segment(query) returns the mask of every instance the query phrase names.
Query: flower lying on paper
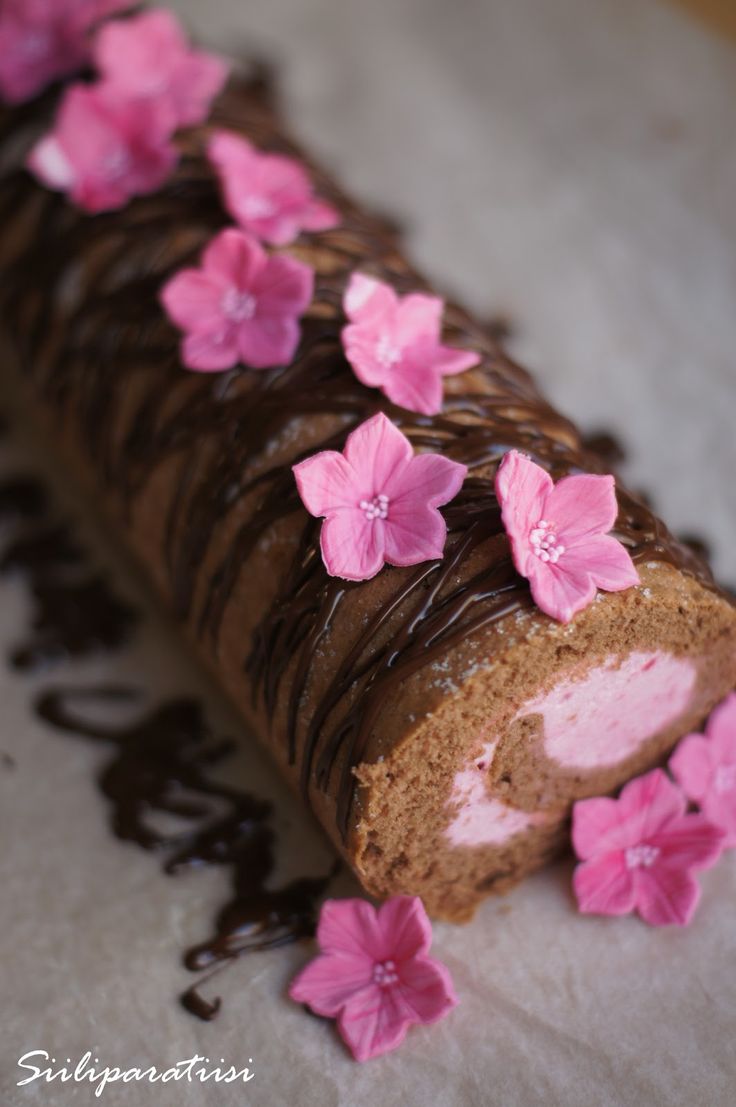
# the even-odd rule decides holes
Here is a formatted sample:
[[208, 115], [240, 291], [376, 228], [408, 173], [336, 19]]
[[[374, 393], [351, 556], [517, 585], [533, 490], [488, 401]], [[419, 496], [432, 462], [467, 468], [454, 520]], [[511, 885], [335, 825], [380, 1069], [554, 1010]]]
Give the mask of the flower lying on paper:
[[133, 197], [157, 190], [173, 170], [177, 161], [177, 153], [170, 142], [165, 120], [153, 106], [147, 107], [119, 96], [113, 87], [107, 84], [91, 86], [81, 85], [72, 86], [65, 94], [53, 129], [36, 144], [28, 158], [28, 166], [47, 187], [67, 193], [72, 202], [91, 214], [121, 208]]
[[169, 117], [171, 129], [201, 122], [207, 117], [212, 100], [221, 91], [228, 74], [228, 65], [217, 56], [191, 48], [176, 16], [167, 10], [156, 9], [129, 20], [110, 23], [101, 30], [95, 41], [93, 57], [101, 76], [112, 83], [121, 94], [133, 99], [156, 100], [157, 110], [166, 112]]
[[219, 177], [226, 209], [238, 224], [265, 242], [278, 247], [294, 241], [302, 231], [319, 231], [338, 226], [339, 214], [333, 206], [315, 197], [307, 171], [297, 160], [283, 155], [259, 152], [245, 137], [221, 129], [208, 141], [207, 154]]
[[360, 273], [354, 273], [351, 278], [343, 298], [343, 308], [350, 323], [342, 331], [342, 342], [346, 356], [359, 380], [367, 386], [380, 388], [392, 402], [406, 409], [428, 415], [437, 414], [442, 408], [443, 390], [442, 377], [463, 372], [481, 362], [479, 355], [472, 351], [452, 348], [441, 344], [442, 314], [445, 307], [441, 298], [421, 293], [412, 293], [400, 298], [388, 284]]
[[731, 693], [711, 714], [706, 727], [705, 735], [692, 734], [682, 739], [669, 763], [669, 768], [688, 798], [699, 806], [707, 819], [726, 833], [725, 846], [736, 847], [736, 693]]
[[183, 331], [182, 358], [185, 367], [206, 372], [231, 368], [239, 363], [257, 369], [286, 364], [292, 360], [300, 339], [299, 318], [312, 300], [314, 271], [307, 265], [287, 256], [269, 256], [253, 237], [235, 228], [229, 228], [217, 234], [204, 251], [201, 268], [185, 269], [174, 275], [162, 290], [161, 299], [171, 321]]
[[447, 967], [427, 955], [431, 942], [431, 925], [419, 897], [395, 896], [376, 909], [362, 899], [328, 900], [322, 906], [316, 937], [322, 953], [301, 971], [290, 986], [289, 996], [297, 1002], [306, 1004], [317, 1014], [338, 1020], [338, 1030], [357, 1061], [364, 1061], [397, 1048], [403, 1040], [410, 1024], [431, 1024], [444, 1017], [458, 1002]]
[[94, 25], [108, 15], [131, 8], [135, 0], [4, 0], [0, 8], [0, 96], [10, 103], [19, 103], [34, 97], [55, 80], [81, 70], [89, 59], [89, 32]]
[[533, 598], [539, 608], [554, 619], [566, 623], [593, 601], [597, 587], [609, 591], [624, 590], [639, 583], [639, 576], [628, 552], [618, 540], [608, 534], [616, 520], [617, 506], [614, 477], [587, 474], [566, 476], [555, 485], [547, 472], [524, 455], [512, 450], [504, 458], [497, 472], [495, 486], [505, 528], [510, 540], [516, 570], [529, 581]]
[[724, 834], [701, 814], [686, 813], [686, 799], [680, 790], [660, 768], [625, 784], [618, 799], [596, 798], [579, 801], [574, 805], [572, 839], [575, 852], [582, 862], [575, 870], [573, 884], [579, 908], [583, 913], [621, 915], [636, 911], [650, 925], [686, 925], [691, 920], [700, 897], [700, 887], [692, 873], [711, 867], [718, 859], [723, 849]]
[[380, 412], [356, 428], [348, 437], [343, 453], [325, 450], [293, 466], [300, 498], [311, 515], [324, 517], [320, 540], [323, 562], [330, 575], [354, 581], [371, 579], [387, 563], [397, 566], [409, 566], [442, 556], [446, 538], [446, 523], [437, 509], [455, 497], [467, 473], [466, 466], [432, 453], [414, 454], [410, 441]]

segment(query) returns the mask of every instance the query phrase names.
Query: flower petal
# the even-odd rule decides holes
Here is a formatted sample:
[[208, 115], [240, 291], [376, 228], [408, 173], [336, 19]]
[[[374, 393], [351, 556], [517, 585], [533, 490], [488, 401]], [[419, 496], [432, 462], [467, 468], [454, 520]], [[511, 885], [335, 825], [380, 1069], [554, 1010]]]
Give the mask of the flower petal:
[[480, 364], [482, 359], [479, 354], [474, 351], [454, 348], [441, 345], [436, 348], [433, 358], [433, 366], [442, 376], [455, 375], [462, 373]]
[[371, 319], [375, 324], [380, 319], [392, 326], [399, 298], [389, 285], [375, 278], [360, 272], [353, 272], [346, 288], [343, 298], [343, 309], [348, 319], [355, 323]]
[[365, 988], [347, 1002], [338, 1020], [338, 1030], [351, 1051], [355, 1059], [362, 1062], [391, 1051], [399, 1046], [404, 1039], [410, 1023], [398, 988]]
[[715, 708], [711, 714], [706, 727], [706, 732], [714, 747], [721, 757], [727, 756], [729, 763], [736, 763], [736, 693], [731, 693]]
[[502, 520], [511, 543], [514, 563], [520, 574], [526, 577], [530, 560], [539, 561], [531, 551], [530, 532], [544, 516], [546, 502], [553, 488], [552, 479], [544, 469], [519, 452], [511, 450], [504, 457], [496, 473], [495, 484], [496, 495], [502, 510]]
[[284, 255], [271, 257], [254, 279], [252, 286], [253, 292], [258, 298], [258, 315], [285, 314], [299, 315], [308, 307], [313, 297], [314, 271], [310, 266]]
[[292, 467], [300, 497], [308, 511], [315, 516], [327, 516], [341, 509], [355, 509], [354, 471], [342, 454], [336, 451], [321, 451]]
[[339, 953], [359, 958], [368, 957], [372, 963], [386, 957], [381, 926], [376, 909], [367, 900], [355, 897], [337, 900], [327, 899], [322, 903], [316, 937], [321, 950], [326, 953], [335, 954]]
[[673, 925], [685, 926], [691, 921], [700, 898], [701, 890], [697, 881], [687, 870], [655, 863], [651, 868], [641, 868], [636, 870], [635, 886], [636, 908], [643, 919], [652, 926]]
[[576, 867], [573, 877], [573, 886], [579, 909], [583, 914], [624, 915], [632, 911], [635, 904], [634, 884], [631, 872], [625, 865], [622, 853], [614, 852], [583, 862]]
[[393, 896], [382, 904], [378, 910], [378, 921], [382, 936], [383, 949], [382, 956], [400, 962], [428, 952], [431, 944], [432, 936], [431, 924], [421, 900], [418, 896]]
[[444, 302], [440, 297], [419, 293], [409, 293], [401, 298], [397, 306], [395, 324], [395, 338], [401, 347], [411, 346], [423, 339], [429, 339], [433, 347], [438, 346]]
[[670, 760], [668, 767], [678, 783], [688, 797], [695, 802], [703, 801], [709, 790], [713, 773], [711, 757], [711, 742], [701, 734], [691, 734], [681, 740]]
[[451, 976], [447, 967], [432, 958], [424, 956], [417, 956], [400, 966], [398, 972], [400, 982], [397, 986], [405, 1015], [412, 1023], [431, 1024], [439, 1020], [449, 1013], [458, 1003]]
[[209, 274], [217, 277], [242, 291], [249, 291], [267, 263], [267, 256], [257, 240], [250, 235], [235, 228], [227, 228], [212, 239], [202, 255], [202, 267]]
[[430, 361], [407, 356], [394, 366], [388, 367], [377, 367], [377, 371], [360, 373], [356, 370], [356, 374], [364, 383], [381, 385], [384, 393], [393, 403], [408, 410], [428, 415], [438, 414], [442, 410], [443, 390], [441, 375]]
[[428, 506], [438, 507], [448, 503], [457, 495], [468, 473], [467, 466], [438, 454], [426, 453], [413, 455], [406, 466], [395, 469], [384, 483], [384, 488], [392, 503], [404, 510], [412, 510], [419, 512]]
[[722, 854], [724, 843], [724, 833], [701, 814], [688, 814], [669, 822], [657, 833], [650, 836], [647, 842], [661, 849], [661, 864], [665, 867], [677, 867], [690, 870], [697, 870], [710, 868], [716, 863]]
[[160, 294], [161, 301], [171, 321], [186, 332], [211, 333], [223, 328], [225, 321], [223, 316], [222, 303], [224, 284], [214, 277], [196, 269], [185, 269], [175, 274], [164, 286]]
[[671, 821], [684, 815], [686, 807], [686, 800], [679, 788], [671, 781], [662, 769], [655, 769], [628, 782], [621, 791], [618, 801], [622, 819], [630, 829], [630, 844], [634, 845], [648, 842]]
[[585, 860], [625, 848], [637, 842], [631, 840], [622, 821], [620, 808], [617, 800], [607, 797], [595, 797], [578, 801], [574, 804], [572, 818], [572, 844], [578, 859]]
[[206, 372], [219, 371], [231, 368], [238, 364], [239, 357], [235, 332], [231, 327], [226, 330], [211, 334], [191, 334], [186, 336], [182, 343], [182, 362], [189, 369]]
[[323, 200], [314, 199], [309, 202], [304, 211], [301, 220], [302, 228], [307, 231], [316, 232], [333, 229], [340, 224], [341, 220], [339, 212], [334, 206]]
[[553, 487], [546, 508], [547, 516], [555, 525], [563, 544], [569, 547], [573, 542], [597, 534], [605, 534], [613, 528], [618, 512], [614, 477], [607, 475], [574, 474], [563, 478]]
[[377, 574], [384, 565], [385, 533], [384, 524], [379, 520], [369, 521], [363, 511], [359, 510], [343, 511], [326, 519], [322, 526], [320, 540], [323, 561], [329, 575], [352, 581], [368, 580]]
[[549, 616], [562, 623], [569, 623], [576, 614], [588, 606], [595, 597], [596, 588], [589, 573], [568, 571], [562, 561], [556, 564], [546, 563], [534, 555], [530, 555], [526, 564], [526, 574], [529, 580], [533, 598], [538, 607]]
[[351, 432], [346, 441], [344, 455], [353, 468], [361, 487], [360, 497], [381, 494], [390, 485], [395, 474], [403, 469], [414, 455], [410, 442], [383, 412], [378, 412]]
[[252, 368], [261, 369], [290, 363], [293, 359], [300, 341], [301, 332], [298, 320], [285, 316], [261, 317], [257, 315], [253, 319], [243, 323], [238, 328], [238, 345], [243, 363]]
[[639, 575], [626, 548], [615, 537], [604, 535], [595, 535], [581, 540], [574, 540], [572, 546], [566, 549], [561, 562], [565, 570], [578, 574], [589, 573], [596, 586], [610, 592], [627, 589], [640, 583]]
[[342, 953], [318, 956], [303, 969], [290, 984], [288, 996], [297, 1002], [306, 1004], [316, 1013], [325, 1017], [336, 1017], [348, 1001], [367, 986], [375, 990], [372, 977], [373, 963], [370, 958]]

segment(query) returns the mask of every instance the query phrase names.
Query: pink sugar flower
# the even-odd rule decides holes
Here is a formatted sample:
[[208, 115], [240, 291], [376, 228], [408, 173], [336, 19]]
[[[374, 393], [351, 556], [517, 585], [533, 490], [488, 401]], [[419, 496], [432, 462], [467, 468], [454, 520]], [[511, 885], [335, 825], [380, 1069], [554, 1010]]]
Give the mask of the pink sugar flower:
[[574, 805], [572, 839], [575, 852], [582, 862], [575, 870], [573, 884], [579, 908], [583, 913], [621, 915], [636, 911], [650, 925], [688, 925], [700, 899], [700, 888], [692, 872], [711, 867], [718, 859], [723, 849], [724, 834], [699, 814], [686, 814], [686, 799], [680, 790], [661, 769], [656, 769], [626, 784], [618, 799], [596, 798], [579, 801]]
[[179, 21], [171, 11], [155, 9], [129, 20], [110, 23], [100, 31], [94, 46], [93, 57], [99, 72], [127, 97], [148, 100], [155, 99], [159, 109], [167, 112], [172, 130], [180, 126], [194, 125], [206, 119], [212, 100], [221, 91], [228, 74], [228, 65], [216, 55], [191, 49]]
[[328, 900], [322, 906], [316, 938], [322, 953], [301, 971], [291, 984], [288, 995], [297, 1002], [306, 1004], [318, 1015], [338, 1019], [338, 1030], [357, 1061], [364, 1061], [395, 1049], [403, 1042], [410, 1024], [431, 1024], [443, 1018], [458, 1002], [450, 975], [446, 967], [428, 955], [431, 942], [431, 925], [419, 897], [395, 896], [383, 903], [378, 910], [362, 899]]
[[566, 476], [555, 485], [547, 472], [524, 455], [512, 450], [504, 458], [497, 472], [495, 486], [505, 528], [510, 540], [514, 563], [518, 572], [529, 580], [534, 601], [541, 610], [558, 621], [566, 623], [594, 600], [597, 587], [609, 591], [624, 590], [639, 583], [639, 576], [628, 552], [620, 542], [608, 534], [615, 522], [618, 512], [614, 477], [587, 474]]
[[726, 833], [725, 846], [736, 847], [736, 693], [731, 693], [711, 714], [706, 727], [705, 735], [692, 734], [682, 739], [669, 763], [669, 768], [688, 798], [698, 805], [707, 819]]
[[55, 80], [79, 71], [87, 62], [89, 55], [89, 32], [91, 27], [108, 15], [132, 7], [134, 0], [5, 0], [0, 11], [0, 97], [11, 103], [19, 103], [34, 97]]
[[350, 324], [342, 331], [342, 341], [346, 356], [359, 380], [368, 387], [378, 387], [394, 403], [406, 409], [428, 415], [441, 412], [443, 394], [442, 377], [463, 372], [480, 363], [478, 353], [441, 345], [441, 330], [444, 302], [438, 297], [414, 292], [400, 298], [388, 284], [360, 273], [353, 273], [343, 299], [343, 307]]
[[259, 152], [245, 137], [220, 129], [208, 142], [207, 155], [219, 178], [227, 211], [238, 224], [265, 242], [277, 246], [287, 245], [294, 241], [302, 231], [321, 231], [338, 226], [339, 214], [333, 206], [314, 197], [311, 182], [306, 170], [297, 160], [283, 155]]
[[186, 335], [181, 346], [184, 366], [194, 370], [207, 372], [228, 369], [239, 363], [257, 369], [286, 364], [292, 360], [300, 339], [299, 318], [311, 301], [313, 293], [313, 270], [303, 263], [284, 255], [268, 256], [256, 240], [239, 229], [229, 228], [217, 234], [204, 251], [201, 269], [183, 269], [168, 281], [161, 293], [162, 303], [170, 318]]
[[435, 453], [414, 454], [410, 441], [380, 412], [356, 428], [347, 438], [344, 452], [322, 451], [292, 467], [300, 496], [307, 510], [315, 517], [324, 516], [320, 540], [323, 561], [329, 575], [355, 581], [371, 579], [386, 564], [407, 566], [442, 557], [446, 538], [446, 523], [437, 508], [449, 502], [458, 492], [467, 473], [467, 467]]
[[125, 205], [132, 197], [156, 191], [176, 166], [177, 155], [156, 112], [143, 111], [140, 106], [118, 97], [108, 85], [75, 85], [65, 93], [53, 130], [36, 143], [28, 159], [28, 168], [48, 187], [68, 194], [72, 202], [90, 214], [117, 209]]

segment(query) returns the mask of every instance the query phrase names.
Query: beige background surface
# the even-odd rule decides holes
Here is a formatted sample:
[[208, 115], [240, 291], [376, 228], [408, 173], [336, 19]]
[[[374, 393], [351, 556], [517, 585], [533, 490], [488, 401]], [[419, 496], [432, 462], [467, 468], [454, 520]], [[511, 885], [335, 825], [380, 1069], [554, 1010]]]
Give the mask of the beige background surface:
[[[296, 0], [181, 0], [177, 5], [209, 40], [264, 53], [281, 63], [285, 97], [294, 127], [361, 197], [407, 221], [411, 251], [443, 286], [485, 314], [508, 312], [519, 327], [514, 349], [534, 365], [551, 396], [586, 427], [613, 426], [631, 446], [630, 478], [650, 488], [674, 529], [699, 530], [713, 541], [720, 572], [736, 581], [736, 364], [736, 50], [678, 10], [651, 0]], [[399, 1053], [360, 1067], [350, 1061], [330, 1029], [284, 999], [285, 984], [310, 953], [309, 946], [244, 959], [222, 979], [222, 1018], [208, 1026], [179, 1011], [174, 998], [191, 980], [177, 961], [180, 949], [202, 937], [224, 890], [220, 873], [163, 879], [156, 860], [113, 840], [92, 779], [105, 751], [50, 733], [33, 721], [28, 706], [35, 683], [0, 672], [0, 746], [16, 759], [16, 770], [0, 772], [0, 981], [0, 1103], [62, 1106], [94, 1102], [86, 1085], [16, 1087], [18, 1055], [42, 1047], [62, 1061], [91, 1049], [105, 1064], [165, 1066], [196, 1052], [242, 1065], [252, 1058], [256, 1077], [246, 1088], [111, 1086], [101, 1100], [114, 1105], [414, 1105], [731, 1107], [736, 1099], [736, 855], [705, 876], [703, 904], [690, 931], [651, 931], [636, 920], [584, 920], [573, 910], [567, 862], [530, 880], [502, 901], [489, 901], [468, 928], [436, 927], [435, 947], [453, 972], [462, 1003], [450, 1018], [432, 1030], [415, 1030]], [[203, 687], [215, 725], [233, 730], [217, 699], [193, 671], [169, 628], [153, 617], [136, 649], [113, 661], [71, 667], [56, 679], [133, 681], [161, 693]], [[284, 837], [279, 873], [322, 872], [329, 855], [256, 751], [244, 750], [234, 777], [277, 800]], [[1, 583], [0, 646], [15, 639], [28, 614], [22, 587]], [[336, 893], [354, 891], [347, 878]]]

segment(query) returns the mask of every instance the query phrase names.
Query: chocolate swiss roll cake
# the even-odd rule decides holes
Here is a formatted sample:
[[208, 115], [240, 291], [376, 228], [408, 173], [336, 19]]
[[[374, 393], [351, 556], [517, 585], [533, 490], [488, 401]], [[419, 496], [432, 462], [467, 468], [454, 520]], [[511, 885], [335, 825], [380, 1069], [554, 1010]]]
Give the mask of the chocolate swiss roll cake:
[[[585, 448], [574, 425], [555, 411], [482, 325], [455, 305], [445, 309], [443, 340], [455, 349], [477, 353], [479, 365], [445, 379], [442, 412], [431, 416], [407, 410], [357, 378], [343, 352], [344, 292], [355, 271], [387, 283], [400, 295], [429, 289], [403, 255], [395, 231], [354, 203], [292, 144], [263, 88], [243, 78], [232, 78], [206, 123], [179, 133], [180, 164], [157, 190], [113, 211], [90, 215], [33, 179], [24, 166], [29, 149], [52, 124], [60, 90], [0, 115], [0, 302], [4, 368], [22, 381], [34, 414], [112, 532], [132, 553], [238, 710], [247, 733], [257, 735], [371, 895], [418, 894], [435, 917], [466, 920], [487, 893], [508, 887], [555, 855], [565, 842], [571, 805], [578, 798], [607, 793], [661, 760], [736, 682], [736, 611], [693, 552], [676, 541], [642, 501], [617, 483], [618, 518], [611, 534], [631, 555], [640, 583], [618, 591], [602, 591], [566, 624], [543, 614], [516, 568], [494, 483], [501, 461], [514, 450], [544, 469], [555, 482], [569, 475], [608, 473], [605, 458]], [[293, 360], [273, 368], [194, 372], [183, 367], [179, 334], [161, 306], [161, 289], [181, 269], [197, 265], [211, 239], [230, 223], [205, 146], [217, 127], [243, 135], [258, 149], [299, 157], [309, 168], [316, 194], [339, 212], [337, 226], [296, 237], [287, 254], [314, 270], [314, 289]], [[306, 512], [292, 468], [322, 450], [342, 451], [349, 433], [382, 410], [419, 453], [437, 453], [469, 468], [459, 493], [441, 509], [448, 530], [443, 556], [402, 568], [388, 563], [369, 580], [329, 575], [320, 552], [321, 521]], [[530, 540], [543, 560], [565, 555], [549, 520], [539, 519]]]

